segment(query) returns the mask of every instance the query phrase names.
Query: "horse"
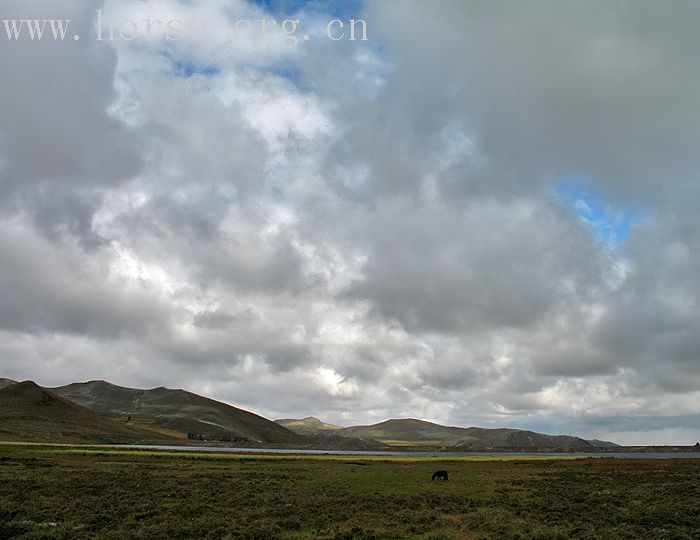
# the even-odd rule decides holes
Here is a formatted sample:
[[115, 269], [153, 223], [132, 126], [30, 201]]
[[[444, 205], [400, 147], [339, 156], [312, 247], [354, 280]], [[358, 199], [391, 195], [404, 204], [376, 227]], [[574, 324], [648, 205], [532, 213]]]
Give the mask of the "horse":
[[435, 472], [434, 472], [432, 476], [432, 480], [440, 479], [444, 480], [448, 480], [448, 474], [446, 470], [439, 470]]

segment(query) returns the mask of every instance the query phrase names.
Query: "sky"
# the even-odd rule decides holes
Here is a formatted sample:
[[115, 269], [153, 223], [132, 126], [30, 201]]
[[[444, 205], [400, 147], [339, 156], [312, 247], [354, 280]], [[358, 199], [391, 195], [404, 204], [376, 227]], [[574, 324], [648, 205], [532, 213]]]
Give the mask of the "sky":
[[[101, 378], [123, 386], [184, 388], [273, 418], [311, 416], [346, 425], [409, 417], [462, 426], [509, 427], [606, 439], [625, 444], [693, 444], [700, 439], [700, 218], [700, 61], [700, 3], [680, 0], [671, 4], [647, 0], [418, 1], [70, 0], [4, 0], [0, 18], [69, 18], [78, 41], [0, 40], [0, 310], [0, 376], [49, 386]], [[205, 21], [204, 38], [96, 41], [96, 9], [106, 24], [155, 18]], [[299, 19], [296, 47], [278, 27], [262, 39], [231, 39], [237, 20]], [[325, 25], [335, 18], [366, 20], [368, 40], [326, 39]]]

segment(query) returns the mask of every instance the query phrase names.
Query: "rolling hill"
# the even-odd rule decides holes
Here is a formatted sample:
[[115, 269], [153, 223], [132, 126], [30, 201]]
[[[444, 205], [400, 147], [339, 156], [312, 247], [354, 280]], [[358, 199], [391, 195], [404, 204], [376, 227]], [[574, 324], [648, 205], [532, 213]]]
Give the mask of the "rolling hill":
[[[345, 428], [339, 433], [377, 440], [385, 444], [413, 446], [432, 445], [480, 449], [487, 448], [539, 448], [588, 449], [593, 448], [595, 444], [578, 437], [559, 435], [549, 435], [523, 430], [503, 428], [492, 429], [473, 427], [465, 428], [444, 426], [417, 419], [393, 419], [372, 425]], [[616, 446], [612, 443], [605, 443], [606, 446]]]
[[389, 446], [374, 440], [343, 433], [343, 428], [337, 425], [326, 423], [315, 417], [311, 416], [300, 419], [279, 419], [274, 421], [297, 433], [305, 436], [309, 440], [308, 447], [316, 449], [341, 450], [383, 451], [392, 450]]
[[21, 383], [0, 378], [0, 439], [60, 442], [181, 444], [189, 440], [221, 442], [238, 444], [327, 449], [384, 450], [399, 447], [428, 447], [454, 450], [539, 449], [584, 450], [618, 447], [613, 443], [564, 435], [551, 435], [516, 429], [461, 428], [441, 425], [417, 419], [393, 419], [371, 425], [344, 427], [324, 422], [315, 417], [271, 421], [255, 414], [190, 392], [161, 387], [147, 390], [120, 387], [104, 381], [77, 383], [45, 390], [29, 380]]
[[[578, 450], [584, 450], [596, 447], [612, 447], [618, 445], [605, 441], [588, 441], [578, 437], [559, 435], [549, 435], [523, 430], [503, 428], [499, 429], [492, 429], [472, 427], [466, 428], [445, 426], [417, 419], [393, 419], [372, 425], [347, 427], [333, 430], [334, 435], [355, 437], [379, 442], [386, 445], [409, 447], [415, 446], [450, 447], [456, 449], [467, 449], [481, 450], [491, 448], [514, 448], [537, 449], [556, 448]], [[294, 430], [302, 430], [306, 433], [313, 433], [313, 422], [307, 422], [303, 419], [298, 421], [286, 420], [286, 425]]]
[[145, 428], [162, 430], [164, 434], [177, 435], [193, 439], [232, 442], [286, 444], [298, 445], [307, 442], [305, 437], [258, 415], [187, 391], [169, 389], [162, 387], [146, 390], [121, 387], [104, 381], [90, 381], [51, 389], [51, 391], [102, 415], [132, 418], [132, 422]]
[[326, 423], [315, 417], [311, 416], [300, 419], [281, 419], [275, 420], [275, 422], [297, 433], [304, 434], [314, 434], [331, 432], [342, 429], [342, 426]]
[[30, 381], [26, 381], [8, 386], [0, 390], [0, 440], [44, 441], [74, 443], [117, 443], [152, 442], [156, 440], [153, 433], [125, 423], [101, 416], [88, 409], [59, 396], [52, 392], [42, 388]]
[[0, 378], [0, 389], [2, 389], [12, 385], [17, 384], [17, 381], [16, 381], [9, 379], [4, 378]]

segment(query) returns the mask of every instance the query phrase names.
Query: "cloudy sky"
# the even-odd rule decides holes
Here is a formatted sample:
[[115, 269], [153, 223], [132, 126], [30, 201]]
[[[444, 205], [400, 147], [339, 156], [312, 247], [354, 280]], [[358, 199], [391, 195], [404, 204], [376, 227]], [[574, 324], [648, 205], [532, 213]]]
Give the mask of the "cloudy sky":
[[[700, 438], [700, 61], [700, 3], [687, 1], [400, 1], [90, 0], [3, 0], [0, 18], [67, 18], [81, 39], [0, 41], [0, 376], [54, 385], [97, 378], [132, 387], [183, 387], [275, 418], [314, 415], [345, 425], [409, 416], [455, 425], [504, 426], [611, 439], [623, 443], [693, 443]], [[207, 32], [196, 38], [96, 41], [95, 18], [100, 8], [106, 24], [150, 18], [204, 21]], [[299, 19], [297, 47], [274, 27], [265, 38], [232, 39], [231, 30], [238, 20]], [[355, 17], [367, 20], [367, 41], [326, 38], [326, 23]]]

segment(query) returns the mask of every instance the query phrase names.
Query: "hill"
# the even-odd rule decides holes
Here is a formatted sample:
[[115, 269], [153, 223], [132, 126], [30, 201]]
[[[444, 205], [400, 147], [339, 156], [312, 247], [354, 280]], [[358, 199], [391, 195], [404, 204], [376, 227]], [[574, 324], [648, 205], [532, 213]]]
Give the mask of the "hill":
[[183, 390], [175, 390], [162, 387], [146, 390], [121, 387], [104, 381], [92, 381], [84, 383], [76, 383], [52, 389], [57, 394], [102, 415], [131, 418], [134, 423], [148, 429], [160, 429], [166, 434], [178, 435], [192, 439], [244, 443], [303, 444], [308, 441], [304, 437], [256, 414]]
[[594, 447], [599, 448], [621, 448], [621, 445], [613, 442], [596, 439], [587, 439], [586, 441]]
[[8, 386], [0, 390], [0, 440], [42, 441], [80, 443], [118, 443], [151, 442], [157, 440], [153, 433], [99, 415], [50, 391], [42, 388], [30, 381], [26, 381]]
[[0, 389], [2, 389], [12, 385], [17, 384], [17, 381], [16, 381], [9, 379], [4, 378], [0, 378]]
[[342, 426], [326, 423], [315, 417], [310, 416], [300, 419], [281, 419], [275, 420], [275, 422], [299, 434], [315, 434], [334, 431], [342, 429]]
[[530, 431], [503, 428], [499, 429], [492, 429], [472, 427], [466, 428], [444, 426], [426, 421], [414, 419], [392, 419], [373, 425], [348, 427], [335, 432], [341, 435], [346, 435], [375, 440], [385, 444], [396, 446], [445, 446], [466, 449], [509, 448], [524, 448], [528, 449], [547, 448], [554, 448], [583, 450], [601, 446], [617, 446], [613, 443], [597, 440], [595, 444], [578, 437], [560, 435], [556, 436], [543, 434]]
[[374, 440], [342, 433], [343, 428], [337, 425], [326, 423], [315, 417], [310, 416], [300, 419], [279, 419], [274, 421], [297, 433], [305, 436], [308, 440], [307, 447], [316, 449], [339, 450], [386, 451], [392, 448]]
[[0, 439], [72, 442], [128, 442], [181, 443], [191, 440], [247, 445], [329, 449], [385, 450], [389, 447], [429, 447], [450, 450], [501, 450], [505, 449], [548, 450], [558, 449], [572, 451], [619, 447], [613, 443], [564, 435], [551, 435], [516, 429], [465, 428], [441, 425], [417, 419], [393, 419], [371, 425], [344, 427], [327, 423], [315, 417], [271, 421], [248, 411], [183, 390], [175, 390], [162, 387], [146, 390], [122, 387], [103, 381], [76, 383], [52, 389], [44, 389], [31, 382], [17, 383], [8, 379], [0, 379]]

